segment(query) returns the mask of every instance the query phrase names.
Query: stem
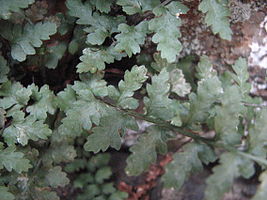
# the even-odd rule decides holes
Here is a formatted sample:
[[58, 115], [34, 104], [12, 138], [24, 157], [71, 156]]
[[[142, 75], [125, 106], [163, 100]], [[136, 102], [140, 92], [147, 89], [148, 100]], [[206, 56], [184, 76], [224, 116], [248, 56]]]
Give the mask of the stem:
[[118, 111], [139, 119], [149, 122], [150, 122], [158, 126], [168, 129], [172, 131], [177, 132], [182, 135], [189, 137], [195, 140], [201, 141], [212, 147], [216, 147], [224, 149], [228, 151], [250, 159], [256, 162], [264, 165], [267, 166], [267, 160], [241, 151], [226, 144], [218, 143], [217, 143], [215, 138], [207, 138], [197, 135], [193, 133], [189, 130], [185, 130], [179, 127], [177, 127], [167, 122], [158, 120], [133, 111], [131, 111], [117, 107], [117, 106], [102, 99], [98, 98], [96, 98], [105, 104], [112, 107]]
[[161, 127], [166, 128], [173, 131], [196, 140], [199, 140], [204, 142], [208, 144], [215, 142], [214, 139], [211, 139], [200, 136], [195, 134], [191, 132], [175, 126], [169, 123], [164, 121], [160, 121], [157, 119], [152, 118], [139, 113], [135, 112], [120, 108], [115, 105], [104, 100], [99, 98], [96, 98], [107, 105], [112, 107], [118, 111], [139, 119], [149, 122]]

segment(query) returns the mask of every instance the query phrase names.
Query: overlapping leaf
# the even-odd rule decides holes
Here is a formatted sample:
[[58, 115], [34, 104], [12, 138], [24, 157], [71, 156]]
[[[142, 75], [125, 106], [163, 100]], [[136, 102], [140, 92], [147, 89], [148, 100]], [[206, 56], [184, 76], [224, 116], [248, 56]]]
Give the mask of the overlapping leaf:
[[200, 171], [203, 169], [202, 162], [206, 164], [210, 163], [215, 161], [216, 157], [212, 149], [206, 145], [202, 144], [194, 143], [190, 143], [184, 147], [184, 151], [182, 152], [178, 152], [173, 155], [173, 161], [166, 166], [166, 171], [162, 178], [164, 182], [165, 187], [180, 189], [188, 177], [192, 174]]
[[125, 12], [130, 15], [132, 15], [136, 13], [141, 13], [146, 11], [151, 10], [157, 6], [159, 6], [160, 2], [159, 0], [119, 0], [115, 3], [117, 4], [121, 6], [122, 6], [124, 12]]
[[5, 19], [9, 19], [11, 16], [12, 12], [17, 12], [21, 10], [19, 9], [27, 8], [30, 4], [34, 3], [34, 0], [7, 0], [9, 1], [4, 0], [0, 0], [0, 6], [1, 4], [0, 11], [0, 18]]
[[90, 24], [92, 20], [92, 7], [89, 1], [88, 0], [83, 3], [81, 0], [67, 0], [66, 5], [68, 9], [68, 14], [71, 16], [79, 18], [76, 23], [86, 25]]
[[102, 117], [99, 126], [92, 129], [93, 133], [87, 138], [87, 142], [85, 143], [84, 147], [86, 151], [91, 151], [95, 153], [99, 152], [100, 150], [105, 151], [110, 147], [114, 148], [117, 150], [119, 150], [121, 146], [122, 138], [127, 127], [128, 128], [135, 130], [137, 130], [137, 126], [135, 120], [131, 117], [123, 114], [116, 111], [112, 111], [110, 110], [107, 116]]
[[19, 108], [24, 106], [27, 105], [27, 104], [30, 99], [32, 92], [30, 87], [26, 88], [21, 85], [20, 83], [16, 82], [12, 83], [8, 81], [1, 85], [0, 92], [0, 96], [2, 97], [0, 100], [0, 107], [7, 109], [14, 105], [15, 105]]
[[[149, 30], [155, 32], [154, 36], [152, 37], [152, 41], [157, 44], [157, 50], [161, 52], [161, 56], [162, 58], [166, 58], [168, 62], [173, 63], [176, 59], [176, 57], [182, 49], [182, 45], [178, 39], [181, 35], [179, 28], [181, 25], [181, 19], [176, 17], [174, 12], [173, 14], [172, 12], [172, 8], [171, 10], [165, 9], [165, 11], [158, 16], [149, 21]], [[185, 11], [184, 8], [178, 5], [182, 5], [176, 2], [173, 2], [168, 5], [169, 8], [176, 7], [174, 8], [178, 7], [176, 12], [181, 13]]]
[[113, 0], [91, 0], [93, 1], [89, 1], [94, 5], [95, 5], [95, 6], [98, 10], [102, 12], [107, 13], [112, 9], [110, 8], [113, 2]]
[[207, 187], [205, 193], [205, 199], [208, 200], [221, 200], [224, 194], [225, 193], [229, 191], [232, 186], [234, 179], [240, 176], [241, 175], [247, 178], [249, 178], [254, 172], [253, 162], [237, 155], [236, 154], [228, 153], [223, 153], [220, 159], [220, 165], [217, 166], [213, 168], [213, 173], [207, 180]]
[[[96, 77], [91, 77], [91, 79], [88, 79], [87, 82], [76, 82], [72, 88], [60, 93], [61, 99], [66, 102], [64, 104], [66, 116], [62, 121], [62, 123], [59, 128], [59, 132], [64, 135], [75, 136], [80, 135], [83, 131], [87, 130], [87, 131], [91, 129], [93, 123], [99, 126], [100, 118], [106, 114], [107, 106], [101, 103], [95, 99], [94, 95], [100, 94], [100, 96], [105, 96], [107, 93], [106, 83], [102, 81], [98, 81]], [[70, 101], [77, 98], [77, 100], [73, 102]], [[72, 92], [76, 91], [76, 95]]]
[[160, 73], [159, 75], [156, 75], [152, 77], [152, 84], [148, 84], [147, 87], [148, 98], [146, 97], [144, 98], [144, 102], [147, 110], [147, 114], [154, 117], [165, 120], [170, 120], [174, 115], [174, 111], [171, 106], [172, 106], [172, 99], [168, 98], [170, 91], [170, 86], [169, 79], [170, 75], [164, 68]]
[[249, 130], [249, 150], [252, 154], [265, 158], [267, 152], [265, 147], [267, 140], [267, 134], [266, 130], [267, 126], [266, 122], [267, 118], [267, 111], [264, 109], [263, 109], [257, 113], [254, 124], [252, 124]]
[[87, 72], [95, 73], [98, 70], [104, 70], [105, 68], [105, 63], [109, 63], [107, 64], [114, 62], [114, 56], [111, 55], [109, 49], [95, 49], [87, 48], [83, 50], [83, 54], [80, 58], [80, 59], [82, 62], [77, 65], [77, 71], [78, 73]]
[[221, 101], [222, 105], [221, 106], [216, 108], [216, 112], [217, 114], [215, 118], [215, 127], [216, 133], [221, 135], [223, 141], [229, 144], [236, 144], [240, 142], [241, 136], [238, 132], [239, 118], [241, 114], [244, 109], [244, 107], [241, 101], [242, 101], [242, 96], [236, 86], [231, 86], [230, 88], [226, 88], [222, 97]]
[[134, 91], [135, 91], [141, 88], [143, 83], [144, 82], [145, 82], [148, 77], [146, 76], [147, 70], [145, 67], [146, 66], [139, 66], [141, 67], [135, 66], [130, 70], [132, 71], [126, 71], [124, 77], [124, 82], [123, 80], [119, 82], [119, 86], [120, 96], [118, 100], [117, 99], [117, 104], [123, 108], [132, 109], [136, 109], [138, 106], [138, 100], [133, 98]]
[[11, 193], [8, 191], [8, 187], [2, 186], [0, 186], [0, 195], [2, 200], [14, 200], [15, 198], [15, 196]]
[[251, 88], [251, 84], [250, 84], [247, 82], [249, 78], [248, 67], [245, 59], [243, 58], [239, 58], [232, 67], [235, 73], [236, 74], [231, 73], [231, 76], [236, 83], [237, 83], [240, 88], [242, 95], [244, 96], [249, 93], [249, 92]]
[[126, 22], [124, 16], [117, 16], [115, 17], [103, 15], [97, 14], [99, 13], [94, 13], [92, 17], [94, 17], [93, 18], [89, 25], [92, 26], [84, 30], [89, 33], [87, 37], [87, 42], [93, 45], [102, 45], [107, 37], [111, 37], [112, 34], [116, 32], [119, 32], [118, 28], [119, 24], [124, 23]]
[[[198, 85], [197, 94], [193, 93], [189, 95], [190, 101], [190, 113], [188, 121], [189, 123], [198, 122], [203, 122], [209, 115], [210, 110], [217, 99], [221, 92], [221, 85], [217, 77], [208, 80], [204, 82], [204, 81], [199, 83]], [[213, 84], [213, 86], [211, 85], [209, 84]]]
[[60, 43], [54, 46], [48, 48], [48, 52], [49, 52], [45, 57], [45, 66], [50, 69], [55, 69], [57, 66], [59, 61], [63, 56], [67, 48], [67, 44], [63, 42]]
[[170, 75], [171, 91], [182, 97], [190, 93], [191, 88], [190, 84], [187, 83], [184, 77], [182, 70], [178, 69], [171, 70]]
[[148, 23], [145, 21], [142, 22], [135, 26], [130, 26], [124, 23], [120, 24], [118, 28], [118, 29], [120, 32], [121, 33], [115, 36], [117, 43], [115, 47], [115, 50], [119, 52], [126, 52], [129, 57], [131, 57], [133, 54], [140, 53], [141, 50], [140, 45], [143, 45], [145, 41], [146, 35], [148, 31], [147, 29]]
[[24, 146], [27, 145], [29, 140], [37, 141], [39, 139], [47, 139], [52, 133], [51, 128], [50, 130], [48, 126], [46, 123], [45, 125], [43, 121], [36, 121], [33, 117], [29, 116], [24, 119], [24, 120], [17, 122], [12, 123], [12, 125], [11, 125], [5, 129], [4, 128], [3, 136], [5, 140], [5, 141], [8, 145], [12, 145], [18, 143], [19, 143]]
[[42, 120], [46, 119], [47, 115], [47, 113], [51, 114], [55, 114], [54, 113], [56, 109], [54, 104], [55, 96], [51, 90], [49, 89], [48, 85], [45, 85], [40, 88], [40, 91], [37, 86], [33, 85], [29, 86], [32, 88], [32, 94], [31, 98], [35, 101], [32, 105], [27, 107], [26, 111], [30, 113], [35, 119]]
[[206, 14], [205, 19], [206, 24], [211, 27], [212, 30], [214, 34], [219, 34], [222, 39], [231, 40], [232, 31], [230, 27], [229, 19], [228, 18], [230, 14], [230, 12], [227, 7], [227, 0], [202, 0], [199, 6], [199, 10]]
[[68, 184], [69, 182], [69, 178], [68, 180], [67, 175], [64, 171], [63, 173], [62, 170], [60, 166], [57, 166], [49, 170], [47, 176], [46, 174], [46, 179], [49, 185], [53, 187], [60, 187], [58, 186], [62, 187]]
[[252, 199], [253, 200], [264, 200], [266, 199], [267, 191], [267, 171], [264, 171], [260, 176], [260, 178], [259, 178], [261, 182], [255, 195]]
[[56, 33], [56, 28], [57, 30], [56, 24], [51, 22], [43, 22], [45, 23], [40, 22], [36, 24], [32, 24], [28, 23], [23, 27], [19, 25], [14, 25], [14, 27], [11, 23], [3, 22], [2, 21], [1, 26], [0, 35], [11, 42], [11, 54], [13, 58], [21, 62], [25, 60], [27, 55], [33, 55], [36, 53], [35, 49], [36, 47], [40, 47], [42, 45], [42, 41], [50, 39], [49, 35], [50, 36]]
[[16, 152], [15, 149], [16, 151], [15, 147], [8, 147], [5, 149], [1, 149], [0, 154], [0, 169], [3, 169], [3, 166], [7, 171], [12, 172], [10, 171], [14, 170], [19, 173], [28, 171], [28, 169], [32, 167], [29, 160], [25, 158], [24, 159], [24, 154], [20, 152]]
[[157, 153], [161, 153], [163, 154], [167, 152], [167, 145], [166, 141], [171, 135], [169, 131], [155, 126], [151, 126], [147, 131], [149, 133], [142, 134], [138, 139], [137, 143], [130, 148], [130, 151], [133, 153], [128, 157], [127, 162], [126, 173], [129, 175], [134, 176], [138, 175], [148, 169], [148, 168], [152, 163], [156, 162], [157, 157]]

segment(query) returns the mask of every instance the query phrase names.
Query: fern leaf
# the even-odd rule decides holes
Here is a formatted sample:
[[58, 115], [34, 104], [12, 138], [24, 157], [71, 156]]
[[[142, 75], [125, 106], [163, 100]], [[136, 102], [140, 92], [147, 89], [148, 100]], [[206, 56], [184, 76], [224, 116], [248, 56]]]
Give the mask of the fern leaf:
[[267, 135], [267, 131], [266, 133], [267, 127], [266, 121], [267, 119], [267, 111], [264, 109], [261, 110], [261, 111], [257, 113], [254, 124], [252, 124], [249, 130], [249, 151], [253, 154], [257, 156], [259, 156], [263, 158], [266, 158], [266, 154], [267, 152], [265, 147], [267, 140], [266, 141]]
[[263, 171], [265, 172], [261, 173], [260, 178], [259, 178], [261, 182], [261, 184], [259, 186], [255, 195], [252, 199], [253, 200], [264, 200], [266, 199], [267, 191], [267, 171]]
[[50, 39], [50, 37], [48, 36], [55, 34], [57, 29], [56, 24], [51, 22], [43, 22], [45, 23], [40, 22], [34, 25], [28, 23], [23, 27], [19, 25], [14, 25], [14, 26], [11, 24], [6, 22], [2, 22], [1, 25], [2, 27], [0, 31], [0, 35], [11, 42], [11, 54], [13, 58], [21, 62], [25, 60], [27, 55], [33, 55], [36, 53], [35, 49], [36, 47], [40, 47], [42, 45], [42, 41]]
[[28, 171], [28, 169], [32, 167], [29, 160], [24, 158], [24, 154], [21, 152], [17, 152], [15, 151], [15, 147], [13, 146], [14, 147], [9, 147], [0, 151], [0, 168], [1, 170], [4, 166], [6, 170], [10, 172], [13, 170], [19, 173]]
[[99, 126], [92, 129], [93, 133], [87, 138], [87, 142], [85, 143], [84, 147], [86, 151], [91, 151], [95, 153], [99, 152], [100, 150], [105, 151], [110, 147], [114, 148], [117, 150], [119, 150], [121, 146], [121, 141], [125, 131], [127, 127], [128, 128], [135, 130], [137, 130], [137, 125], [134, 119], [133, 118], [122, 114], [116, 111], [111, 111], [110, 110], [109, 115], [102, 117]]
[[241, 175], [247, 178], [248, 178], [254, 173], [254, 169], [253, 162], [237, 155], [232, 153], [225, 153], [221, 155], [220, 160], [220, 165], [217, 166], [213, 168], [213, 173], [207, 180], [207, 187], [205, 193], [205, 199], [208, 200], [221, 200], [224, 194], [225, 193], [229, 191], [232, 186], [234, 179], [240, 176]]
[[46, 174], [46, 179], [49, 185], [53, 187], [60, 187], [58, 186], [62, 187], [68, 184], [69, 183], [69, 179], [67, 178], [67, 174], [64, 172], [62, 172], [62, 168], [59, 166], [57, 166], [49, 170], [47, 176]]
[[97, 9], [98, 10], [102, 12], [107, 13], [112, 9], [110, 8], [113, 2], [113, 0], [93, 0], [91, 1], [90, 1]]
[[242, 101], [242, 97], [237, 87], [235, 86], [231, 86], [230, 88], [226, 88], [226, 89], [222, 97], [222, 105], [221, 107], [217, 107], [216, 112], [217, 114], [215, 118], [215, 127], [216, 133], [220, 134], [220, 136], [225, 143], [230, 144], [236, 144], [240, 142], [241, 136], [237, 131], [237, 128], [239, 124], [239, 118], [241, 114], [244, 109], [244, 107], [241, 101]]
[[0, 186], [0, 191], [1, 199], [4, 200], [14, 200], [15, 198], [15, 196], [11, 193], [8, 191], [8, 187], [2, 186]]
[[138, 139], [137, 143], [130, 148], [130, 151], [133, 153], [128, 157], [127, 162], [126, 173], [131, 176], [135, 176], [138, 175], [148, 169], [149, 166], [156, 161], [157, 157], [157, 152], [165, 154], [167, 150], [167, 146], [166, 141], [171, 134], [166, 130], [158, 127], [152, 126], [147, 129], [147, 133], [141, 135]]
[[203, 168], [202, 163], [203, 161], [206, 165], [210, 162], [214, 162], [216, 158], [216, 157], [213, 151], [207, 146], [203, 144], [193, 143], [189, 143], [191, 144], [186, 145], [183, 152], [178, 152], [173, 155], [173, 161], [166, 166], [166, 171], [162, 178], [165, 187], [172, 188], [179, 190], [182, 186], [188, 177], [193, 173], [201, 171]]
[[231, 40], [232, 31], [230, 27], [230, 24], [228, 20], [230, 13], [227, 7], [228, 0], [202, 0], [199, 6], [199, 10], [206, 14], [205, 19], [206, 24], [211, 27], [212, 30], [214, 34], [219, 34], [222, 39]]
[[118, 29], [120, 32], [121, 33], [115, 36], [117, 43], [115, 47], [115, 50], [119, 52], [126, 52], [129, 57], [131, 57], [133, 54], [140, 53], [141, 50], [140, 45], [143, 45], [145, 41], [146, 35], [148, 31], [147, 28], [148, 25], [146, 21], [144, 21], [135, 26], [130, 26], [124, 23], [120, 24], [118, 28]]
[[52, 133], [47, 124], [43, 124], [45, 123], [41, 120], [37, 122], [33, 117], [29, 116], [24, 119], [24, 120], [16, 122], [16, 121], [12, 123], [13, 124], [5, 129], [4, 128], [3, 136], [5, 140], [5, 141], [8, 145], [12, 145], [18, 143], [19, 143], [24, 146], [27, 145], [29, 140], [38, 141], [36, 140], [43, 139], [47, 139]]
[[147, 115], [150, 116], [165, 120], [170, 120], [174, 115], [174, 111], [172, 107], [172, 100], [168, 97], [170, 93], [171, 86], [169, 82], [170, 74], [166, 71], [165, 67], [160, 73], [159, 75], [156, 75], [152, 77], [152, 84], [148, 84], [147, 87], [148, 98], [146, 97], [145, 96], [144, 101], [147, 111]]
[[[178, 55], [182, 48], [182, 46], [179, 40], [178, 39], [181, 35], [179, 28], [181, 25], [181, 19], [176, 17], [175, 14], [171, 13], [168, 9], [165, 9], [164, 12], [160, 13], [160, 15], [156, 17], [149, 21], [149, 30], [155, 32], [155, 33], [152, 38], [152, 41], [157, 44], [157, 50], [161, 52], [161, 56], [162, 58], [166, 58], [168, 62], [172, 63], [176, 60], [176, 56]], [[176, 2], [173, 2], [168, 5], [169, 8], [176, 7], [177, 7]], [[181, 7], [181, 9], [177, 8], [177, 13], [180, 13], [184, 8]]]
[[243, 58], [239, 58], [232, 67], [235, 73], [236, 74], [231, 73], [231, 76], [236, 83], [237, 83], [240, 88], [242, 95], [248, 94], [251, 88], [251, 84], [247, 82], [249, 78], [248, 68], [246, 60]]
[[134, 67], [130, 70], [132, 71], [126, 71], [124, 76], [124, 80], [120, 81], [118, 87], [119, 85], [120, 96], [117, 102], [117, 104], [123, 108], [128, 109], [136, 109], [138, 106], [138, 100], [133, 98], [134, 91], [135, 91], [141, 88], [144, 81], [145, 82], [146, 81], [148, 77], [146, 76], [147, 70], [144, 65], [139, 67], [137, 66], [132, 66]]
[[9, 1], [4, 0], [0, 0], [0, 6], [1, 4], [0, 11], [0, 18], [5, 19], [9, 19], [11, 16], [12, 12], [18, 12], [21, 10], [19, 9], [27, 8], [30, 4], [34, 3], [34, 0], [7, 0]]
[[130, 15], [132, 15], [136, 13], [142, 13], [146, 11], [151, 10], [160, 4], [160, 1], [158, 0], [119, 0], [115, 3], [117, 4], [121, 6], [122, 6], [124, 12]]
[[35, 119], [40, 120], [45, 120], [47, 117], [47, 113], [52, 114], [54, 114], [56, 109], [56, 108], [53, 102], [55, 100], [55, 96], [51, 90], [50, 91], [48, 85], [44, 85], [44, 86], [40, 88], [40, 91], [37, 86], [33, 85], [29, 86], [32, 88], [32, 93], [31, 97], [34, 101], [34, 103], [30, 106], [27, 107], [26, 111], [32, 115], [30, 116], [34, 116]]

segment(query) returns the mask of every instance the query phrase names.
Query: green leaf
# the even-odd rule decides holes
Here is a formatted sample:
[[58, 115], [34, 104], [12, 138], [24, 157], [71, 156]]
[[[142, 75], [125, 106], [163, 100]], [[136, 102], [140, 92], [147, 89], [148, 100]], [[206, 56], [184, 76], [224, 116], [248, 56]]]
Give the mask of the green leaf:
[[257, 113], [256, 112], [256, 117], [254, 121], [254, 124], [251, 125], [249, 129], [249, 151], [253, 154], [257, 156], [259, 156], [265, 159], [267, 151], [266, 150], [267, 134], [266, 129], [267, 131], [267, 122], [266, 124], [267, 117], [267, 113], [266, 109], [262, 109], [262, 110]]
[[264, 200], [266, 199], [267, 191], [267, 171], [265, 171], [260, 175], [259, 179], [261, 182], [261, 184], [259, 186], [255, 195], [252, 199], [253, 200]]
[[87, 42], [93, 45], [102, 45], [107, 37], [111, 37], [113, 33], [115, 33], [119, 32], [118, 28], [119, 24], [124, 23], [126, 22], [124, 16], [119, 16], [113, 17], [111, 16], [101, 15], [97, 13], [94, 13], [92, 17], [93, 17], [93, 20], [87, 25], [90, 25], [90, 27], [85, 29], [85, 31], [89, 33], [87, 36]]
[[148, 77], [146, 76], [147, 70], [145, 66], [144, 65], [139, 67], [137, 66], [133, 66], [131, 70], [132, 71], [126, 71], [124, 76], [124, 80], [121, 80], [118, 85], [120, 93], [120, 96], [117, 102], [118, 105], [125, 109], [135, 109], [137, 108], [139, 104], [137, 99], [135, 99], [132, 97], [135, 91], [136, 91], [141, 88], [143, 83], [147, 80]]
[[15, 198], [15, 196], [11, 193], [8, 191], [8, 187], [2, 186], [0, 186], [0, 192], [1, 200], [14, 200]]
[[35, 48], [41, 46], [43, 40], [48, 40], [51, 38], [48, 36], [55, 34], [57, 30], [56, 24], [51, 22], [43, 22], [45, 23], [40, 22], [36, 24], [32, 24], [28, 23], [23, 27], [19, 25], [16, 25], [12, 26], [12, 24], [6, 22], [2, 22], [1, 25], [2, 27], [0, 31], [0, 35], [11, 42], [11, 53], [12, 57], [20, 62], [26, 60], [26, 56], [29, 55], [33, 55], [36, 53]]
[[93, 133], [87, 138], [87, 142], [85, 143], [84, 147], [86, 151], [92, 151], [95, 153], [99, 152], [100, 150], [105, 151], [110, 147], [114, 148], [117, 150], [119, 150], [121, 146], [121, 142], [122, 138], [120, 137], [125, 134], [126, 128], [135, 129], [136, 131], [137, 127], [135, 120], [131, 117], [120, 113], [115, 111], [109, 111], [108, 115], [103, 117], [100, 122], [99, 126], [92, 129]]
[[7, 109], [16, 104], [17, 106], [22, 107], [26, 105], [30, 99], [30, 97], [32, 93], [31, 88], [28, 87], [28, 88], [23, 87], [20, 83], [16, 82], [12, 83], [8, 81], [2, 84], [0, 90], [0, 96], [2, 97], [0, 100], [0, 107]]
[[15, 147], [8, 147], [5, 149], [0, 151], [0, 169], [3, 169], [3, 167], [10, 172], [13, 170], [14, 170], [18, 173], [25, 172], [29, 171], [27, 170], [32, 167], [29, 160], [24, 158], [24, 154], [20, 152], [16, 152], [15, 149]]
[[93, 0], [91, 1], [90, 1], [97, 9], [98, 10], [102, 12], [107, 13], [112, 9], [110, 8], [113, 2], [113, 0]]
[[[167, 59], [167, 61], [171, 63], [176, 61], [176, 57], [182, 49], [182, 45], [178, 39], [181, 35], [179, 28], [181, 25], [181, 20], [180, 18], [176, 18], [176, 16], [171, 14], [168, 10], [164, 10], [166, 11], [160, 16], [156, 17], [149, 21], [149, 30], [155, 32], [155, 33], [152, 38], [152, 41], [157, 44], [157, 50], [162, 52], [161, 53], [161, 57]], [[173, 2], [169, 4], [172, 4], [176, 2]]]
[[110, 53], [110, 48], [108, 49], [97, 49], [87, 48], [83, 50], [83, 54], [80, 58], [80, 59], [82, 62], [77, 65], [77, 71], [78, 73], [87, 72], [96, 73], [94, 72], [100, 71], [105, 69], [105, 63], [107, 63], [109, 64], [114, 62], [114, 55], [113, 57]]
[[96, 169], [99, 168], [106, 166], [107, 166], [110, 160], [110, 154], [108, 153], [101, 153], [97, 154], [92, 157], [91, 156], [90, 162], [87, 163], [87, 169], [91, 172], [95, 172]]
[[199, 10], [206, 14], [205, 19], [205, 23], [209, 26], [211, 26], [211, 28], [214, 34], [219, 34], [222, 39], [231, 40], [232, 32], [228, 18], [230, 14], [229, 9], [228, 11], [227, 5], [228, 1], [226, 0], [202, 0], [200, 4], [199, 5]]
[[5, 20], [10, 18], [13, 11], [14, 12], [18, 12], [21, 10], [19, 9], [27, 8], [30, 4], [34, 3], [34, 0], [7, 0], [9, 1], [4, 0], [0, 0], [0, 6], [1, 4], [0, 11], [0, 18], [5, 19]]
[[40, 190], [40, 188], [37, 188], [33, 191], [31, 191], [31, 195], [33, 199], [38, 200], [60, 200], [60, 198], [58, 197], [56, 192], [44, 190]]
[[70, 85], [66, 85], [68, 86], [63, 90], [65, 91], [62, 91], [57, 94], [57, 98], [55, 100], [58, 108], [59, 106], [60, 110], [64, 111], [70, 108], [71, 108], [73, 102], [76, 101], [76, 94], [75, 92]]
[[66, 117], [62, 120], [62, 124], [59, 128], [59, 132], [63, 135], [75, 136], [79, 136], [84, 130], [88, 130], [87, 131], [91, 129], [93, 123], [97, 125], [99, 125], [100, 120], [101, 116], [102, 116], [106, 113], [105, 106], [96, 101], [92, 101], [90, 102], [82, 100], [78, 100], [72, 104], [72, 107], [68, 110], [66, 112]]
[[192, 92], [189, 96], [190, 102], [190, 112], [189, 116], [188, 123], [198, 122], [202, 122], [207, 119], [207, 116], [208, 118], [212, 107], [213, 107], [215, 102], [218, 101], [223, 92], [223, 90], [220, 82], [217, 76], [213, 76], [213, 77], [205, 79], [202, 80], [198, 82], [197, 94], [193, 93]]
[[147, 84], [147, 90], [148, 96], [149, 98], [145, 97], [144, 100], [145, 105], [147, 110], [147, 114], [148, 116], [152, 116], [163, 120], [170, 120], [174, 115], [174, 111], [171, 106], [172, 104], [172, 100], [168, 98], [170, 91], [170, 85], [169, 80], [170, 76], [166, 69], [163, 69], [160, 73], [159, 75], [156, 75], [152, 77], [152, 84]]
[[225, 193], [229, 191], [232, 186], [234, 179], [240, 176], [242, 171], [244, 171], [243, 168], [247, 166], [251, 161], [232, 153], [225, 153], [221, 155], [220, 161], [220, 165], [217, 166], [213, 168], [213, 175], [209, 176], [206, 182], [207, 182], [207, 187], [205, 193], [205, 199], [208, 200], [221, 200], [224, 194]]
[[237, 128], [239, 124], [239, 117], [241, 116], [241, 112], [244, 110], [244, 106], [241, 101], [242, 101], [242, 97], [237, 87], [236, 86], [232, 86], [232, 87], [226, 89], [223, 94], [222, 97], [221, 101], [222, 105], [217, 107], [216, 110], [217, 115], [216, 115], [214, 123], [215, 123], [215, 129], [217, 134], [219, 134], [223, 141], [227, 143], [228, 144], [236, 144], [240, 142], [241, 136], [238, 132]]
[[217, 75], [216, 71], [213, 69], [212, 64], [208, 57], [207, 56], [203, 56], [200, 58], [200, 62], [198, 64], [197, 69], [197, 73], [196, 75], [199, 80], [202, 80], [207, 79], [213, 77]]
[[164, 153], [168, 152], [167, 151], [167, 143], [166, 145], [167, 135], [170, 134], [167, 130], [152, 126], [153, 127], [149, 127], [148, 132], [139, 136], [137, 143], [133, 145], [129, 150], [133, 153], [127, 158], [127, 162], [126, 173], [131, 176], [136, 176], [148, 169], [148, 168], [151, 164], [156, 162], [157, 156], [157, 152]]
[[68, 14], [71, 16], [79, 18], [76, 23], [79, 24], [84, 24], [82, 25], [90, 24], [90, 22], [92, 19], [92, 9], [91, 5], [89, 1], [85, 1], [83, 4], [81, 0], [67, 0], [66, 5], [68, 9]]
[[170, 75], [171, 91], [175, 93], [179, 96], [183, 97], [188, 94], [190, 93], [191, 88], [190, 84], [186, 83], [186, 81], [183, 74], [182, 70], [178, 69], [171, 70]]
[[103, 167], [97, 170], [95, 176], [95, 182], [99, 184], [103, 184], [106, 179], [109, 179], [112, 174], [112, 172], [110, 168], [111, 167], [106, 166], [104, 167]]
[[120, 191], [115, 191], [117, 192], [112, 193], [108, 200], [123, 200], [128, 198], [128, 193]]
[[3, 136], [7, 144], [10, 145], [16, 144], [17, 142], [24, 146], [27, 145], [29, 140], [37, 141], [39, 139], [47, 139], [52, 133], [52, 132], [49, 128], [43, 121], [37, 121], [33, 118], [29, 116], [28, 117], [24, 119], [24, 121], [15, 122], [10, 126], [5, 129], [4, 128]]
[[74, 102], [71, 109], [67, 110], [66, 113], [66, 117], [62, 120], [62, 124], [59, 128], [59, 132], [63, 135], [75, 136], [79, 136], [84, 130], [88, 130], [87, 131], [91, 129], [93, 123], [97, 125], [99, 125], [100, 119], [106, 111], [102, 104], [98, 104], [100, 103], [94, 101], [90, 102], [81, 100], [77, 100], [79, 101]]
[[57, 166], [49, 170], [47, 176], [46, 174], [46, 179], [48, 183], [51, 187], [62, 187], [68, 184], [69, 183], [69, 179], [67, 178], [67, 174], [64, 172], [62, 172], [62, 168], [59, 166]]
[[54, 45], [56, 46], [48, 47], [47, 51], [49, 52], [45, 55], [45, 66], [49, 69], [55, 69], [57, 66], [59, 61], [63, 56], [67, 48], [67, 44], [64, 42], [59, 42], [61, 43]]
[[47, 115], [47, 113], [52, 114], [54, 114], [56, 109], [54, 105], [55, 96], [51, 90], [50, 90], [48, 85], [45, 85], [40, 88], [40, 91], [37, 86], [33, 85], [29, 86], [32, 88], [32, 98], [35, 102], [30, 106], [27, 107], [26, 111], [31, 114], [34, 118], [38, 120], [42, 120], [46, 119]]
[[245, 59], [243, 58], [239, 58], [232, 67], [235, 73], [236, 74], [231, 73], [231, 76], [233, 80], [237, 83], [240, 88], [241, 92], [243, 96], [249, 93], [251, 88], [251, 84], [249, 83], [248, 82], [249, 76], [247, 63]]
[[9, 72], [9, 68], [7, 64], [7, 62], [4, 57], [0, 55], [0, 83], [3, 83], [7, 81], [8, 79], [7, 80], [7, 75]]
[[142, 22], [135, 26], [130, 26], [124, 23], [120, 24], [118, 28], [118, 29], [121, 33], [115, 36], [117, 43], [115, 47], [115, 50], [119, 52], [126, 52], [129, 57], [131, 57], [133, 54], [140, 53], [141, 49], [140, 50], [140, 45], [143, 45], [145, 41], [146, 35], [148, 31], [147, 29], [148, 23], [145, 21]]
[[173, 155], [173, 161], [172, 161], [166, 166], [165, 173], [162, 178], [165, 187], [172, 188], [179, 190], [182, 186], [188, 177], [193, 173], [199, 172], [203, 169], [202, 162], [206, 164], [210, 163], [215, 161], [216, 157], [213, 151], [207, 145], [196, 143], [190, 143], [185, 146], [183, 152], [178, 152]]
[[121, 6], [122, 6], [124, 13], [125, 11], [128, 15], [132, 15], [136, 13], [141, 13], [146, 11], [151, 10], [160, 4], [160, 1], [158, 0], [119, 0], [115, 3], [117, 4]]
[[64, 162], [72, 162], [77, 155], [74, 146], [62, 143], [56, 143], [52, 145], [51, 145], [44, 156], [43, 157], [43, 162], [46, 162], [46, 164], [50, 164], [54, 163], [57, 164]]

